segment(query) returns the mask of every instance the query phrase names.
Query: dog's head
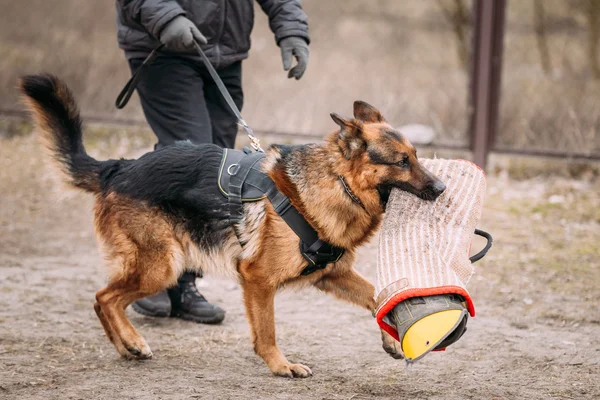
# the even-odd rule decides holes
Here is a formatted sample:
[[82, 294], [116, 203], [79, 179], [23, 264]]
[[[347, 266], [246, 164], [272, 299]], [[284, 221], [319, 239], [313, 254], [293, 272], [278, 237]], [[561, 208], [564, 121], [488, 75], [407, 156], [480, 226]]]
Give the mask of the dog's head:
[[352, 168], [368, 187], [376, 188], [379, 192], [382, 203], [386, 203], [392, 188], [397, 188], [414, 194], [420, 198], [427, 200], [435, 200], [446, 188], [442, 181], [420, 164], [414, 147], [402, 134], [387, 123], [379, 111], [374, 107], [362, 101], [355, 101], [354, 106], [354, 119], [345, 119], [334, 113], [330, 114], [332, 118], [341, 128], [337, 137], [337, 143], [345, 159], [352, 162]]

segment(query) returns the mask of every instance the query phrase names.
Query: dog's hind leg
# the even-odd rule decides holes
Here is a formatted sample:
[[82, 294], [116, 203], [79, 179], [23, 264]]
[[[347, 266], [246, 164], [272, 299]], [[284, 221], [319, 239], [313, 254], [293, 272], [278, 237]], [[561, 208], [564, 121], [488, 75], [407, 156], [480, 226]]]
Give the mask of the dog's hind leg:
[[115, 335], [110, 324], [105, 316], [99, 303], [96, 301], [94, 304], [94, 309], [104, 329], [105, 333], [107, 337], [116, 348], [120, 355], [126, 358], [131, 358], [132, 356], [123, 345], [119, 339], [115, 339]]
[[[137, 299], [144, 297], [143, 295], [136, 296], [137, 290], [129, 285], [123, 285], [123, 282], [116, 281], [110, 284], [106, 287], [97, 292], [96, 297], [97, 301], [101, 308], [101, 312], [112, 329], [113, 339], [113, 343], [122, 356], [128, 357], [128, 353], [135, 358], [146, 359], [152, 357], [152, 353], [144, 338], [139, 334], [125, 315], [125, 309], [129, 304]], [[123, 352], [124, 348], [127, 353]]]
[[152, 352], [144, 339], [136, 330], [126, 316], [125, 310], [129, 304], [141, 298], [160, 292], [176, 282], [177, 275], [174, 271], [172, 254], [166, 247], [155, 244], [151, 247], [139, 247], [133, 249], [124, 263], [122, 274], [116, 274], [106, 287], [96, 293], [97, 305], [95, 309], [108, 337], [122, 356], [143, 359], [152, 358]]

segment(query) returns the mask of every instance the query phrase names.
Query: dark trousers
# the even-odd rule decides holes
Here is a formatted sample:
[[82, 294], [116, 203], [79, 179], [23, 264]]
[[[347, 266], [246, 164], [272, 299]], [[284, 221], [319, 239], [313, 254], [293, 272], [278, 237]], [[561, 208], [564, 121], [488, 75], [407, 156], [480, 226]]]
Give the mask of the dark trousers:
[[[137, 90], [146, 119], [158, 138], [157, 149], [181, 140], [189, 140], [193, 143], [212, 143], [225, 148], [234, 148], [237, 131], [237, 119], [222, 96], [216, 85], [203, 65], [179, 57], [158, 57], [144, 72], [137, 86]], [[243, 103], [243, 94], [241, 82], [241, 60], [217, 71], [237, 106], [241, 111]], [[141, 66], [143, 59], [129, 59], [132, 72]]]
[[[175, 57], [158, 57], [143, 73], [137, 86], [137, 90], [146, 119], [158, 139], [155, 149], [169, 145], [180, 140], [190, 140], [193, 144], [212, 143], [225, 148], [234, 148], [237, 131], [237, 118], [228, 106], [208, 72], [203, 65]], [[217, 71], [238, 108], [241, 110], [243, 105], [243, 93], [241, 83], [241, 60]], [[128, 61], [133, 74], [140, 66], [144, 60], [136, 58]], [[189, 281], [195, 279], [195, 273], [185, 273], [179, 281]]]

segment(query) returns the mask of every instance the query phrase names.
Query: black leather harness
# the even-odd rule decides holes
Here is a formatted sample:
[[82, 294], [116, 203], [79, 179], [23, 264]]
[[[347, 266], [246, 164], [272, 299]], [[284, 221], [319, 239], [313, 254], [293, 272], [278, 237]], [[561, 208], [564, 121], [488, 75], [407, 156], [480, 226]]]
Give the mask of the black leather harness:
[[228, 199], [229, 221], [235, 230], [243, 215], [243, 203], [259, 201], [265, 199], [269, 200], [277, 213], [299, 237], [300, 241], [299, 249], [302, 255], [308, 263], [300, 275], [307, 275], [318, 270], [325, 268], [327, 264], [338, 261], [344, 253], [344, 249], [330, 244], [319, 239], [317, 232], [313, 228], [291, 203], [289, 199], [279, 191], [271, 178], [261, 170], [260, 162], [267, 154], [260, 152], [251, 152], [248, 148], [243, 151], [224, 149], [219, 169], [218, 184], [221, 193]]

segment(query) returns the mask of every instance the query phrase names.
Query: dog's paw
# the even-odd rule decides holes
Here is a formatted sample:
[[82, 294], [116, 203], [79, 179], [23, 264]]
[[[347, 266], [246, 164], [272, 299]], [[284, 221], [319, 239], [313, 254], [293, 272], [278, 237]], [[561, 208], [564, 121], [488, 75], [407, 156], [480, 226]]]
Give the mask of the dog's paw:
[[117, 352], [123, 359], [128, 360], [132, 360], [136, 358], [133, 354], [128, 351], [120, 340], [117, 340], [113, 343]]
[[392, 358], [397, 359], [403, 359], [404, 357], [403, 353], [400, 346], [400, 343], [393, 338], [393, 337], [383, 330], [381, 330], [382, 340], [382, 346], [385, 352], [389, 354]]
[[402, 352], [397, 349], [395, 345], [391, 347], [387, 346], [385, 344], [382, 346], [384, 350], [390, 356], [395, 359], [404, 359], [404, 356]]
[[306, 378], [312, 376], [312, 372], [309, 367], [302, 364], [293, 364], [287, 363], [276, 369], [272, 370], [273, 374], [277, 376], [292, 378]]
[[140, 349], [136, 347], [128, 347], [127, 349], [131, 356], [131, 358], [141, 360], [151, 359], [153, 356], [153, 354], [149, 347], [145, 349]]
[[139, 343], [128, 344], [123, 341], [123, 345], [127, 352], [127, 354], [121, 353], [123, 357], [131, 359], [136, 359], [141, 360], [150, 359], [154, 356], [149, 346], [142, 337]]

